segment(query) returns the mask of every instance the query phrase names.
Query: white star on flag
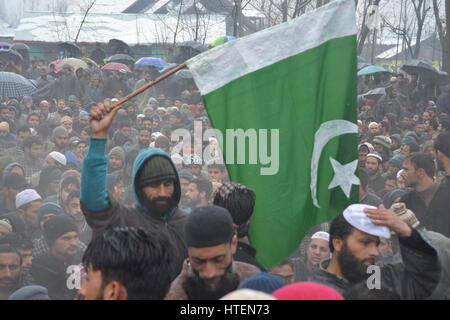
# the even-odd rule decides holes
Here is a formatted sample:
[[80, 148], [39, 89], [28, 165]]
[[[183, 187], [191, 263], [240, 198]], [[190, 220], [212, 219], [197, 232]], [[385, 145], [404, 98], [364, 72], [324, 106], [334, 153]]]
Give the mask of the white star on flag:
[[358, 164], [358, 160], [354, 160], [353, 162], [343, 165], [336, 160], [330, 157], [330, 161], [332, 165], [335, 174], [333, 178], [329, 185], [328, 189], [332, 189], [340, 185], [340, 187], [348, 199], [350, 196], [351, 188], [353, 184], [358, 185], [360, 184], [359, 179], [354, 173], [356, 169]]

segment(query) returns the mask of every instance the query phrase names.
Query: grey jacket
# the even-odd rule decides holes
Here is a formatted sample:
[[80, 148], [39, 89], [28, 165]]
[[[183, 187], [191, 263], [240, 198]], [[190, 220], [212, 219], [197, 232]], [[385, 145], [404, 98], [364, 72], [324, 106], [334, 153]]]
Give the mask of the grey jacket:
[[[435, 289], [440, 279], [441, 273], [441, 267], [438, 258], [438, 253], [431, 245], [429, 237], [422, 231], [413, 230], [412, 236], [405, 238], [400, 238], [400, 248], [403, 259], [403, 263], [380, 265], [381, 269], [381, 287], [384, 289], [389, 289], [395, 292], [401, 299], [412, 300], [424, 299], [430, 296]], [[335, 289], [342, 294], [353, 285], [346, 280], [325, 270], [330, 260], [323, 260], [320, 266], [313, 274], [309, 281], [322, 283]]]

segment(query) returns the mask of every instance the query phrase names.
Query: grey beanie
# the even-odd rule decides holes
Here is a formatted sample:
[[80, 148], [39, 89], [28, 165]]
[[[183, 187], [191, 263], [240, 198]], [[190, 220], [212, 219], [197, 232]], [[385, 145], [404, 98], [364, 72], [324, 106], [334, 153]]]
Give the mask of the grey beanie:
[[144, 164], [139, 171], [137, 180], [137, 184], [139, 188], [145, 187], [147, 185], [151, 183], [167, 179], [171, 179], [176, 180], [176, 173], [169, 159], [163, 156], [158, 155], [148, 159]]
[[123, 161], [125, 161], [125, 153], [122, 147], [118, 146], [112, 148], [108, 155], [110, 157], [114, 155], [115, 156], [119, 158]]
[[26, 286], [19, 289], [13, 293], [9, 296], [8, 300], [51, 300], [48, 294], [48, 290], [44, 287], [36, 285], [32, 285], [30, 286]]
[[67, 137], [68, 135], [68, 133], [66, 128], [61, 126], [59, 126], [54, 129], [52, 133], [51, 140], [55, 140], [56, 137], [62, 134], [66, 135]]

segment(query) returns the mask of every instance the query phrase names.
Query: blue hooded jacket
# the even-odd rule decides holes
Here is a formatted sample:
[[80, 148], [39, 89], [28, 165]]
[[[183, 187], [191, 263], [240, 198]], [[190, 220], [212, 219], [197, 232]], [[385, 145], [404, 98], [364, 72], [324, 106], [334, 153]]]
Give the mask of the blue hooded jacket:
[[[105, 153], [106, 139], [97, 139], [91, 138], [91, 142], [88, 153], [83, 163], [83, 168], [81, 188], [81, 201], [85, 207], [91, 211], [101, 211], [107, 209], [110, 205], [107, 188], [107, 167], [108, 159]], [[140, 198], [140, 193], [137, 187], [137, 179], [140, 170], [146, 161], [156, 156], [162, 156], [168, 159], [174, 170], [176, 176], [174, 194], [174, 199], [177, 206], [181, 197], [181, 189], [178, 174], [176, 168], [169, 155], [160, 149], [153, 148], [151, 149], [142, 149], [136, 158], [132, 171], [132, 187], [137, 207], [154, 218], [161, 219], [161, 218], [151, 212], [143, 204]], [[162, 219], [164, 221], [168, 221], [176, 211], [178, 207], [174, 207], [171, 211], [166, 214]]]

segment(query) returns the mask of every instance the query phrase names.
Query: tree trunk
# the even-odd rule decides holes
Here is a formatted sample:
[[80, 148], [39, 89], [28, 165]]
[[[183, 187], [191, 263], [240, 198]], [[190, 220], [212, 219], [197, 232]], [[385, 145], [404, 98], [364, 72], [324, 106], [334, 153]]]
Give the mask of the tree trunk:
[[[364, 47], [364, 44], [370, 32], [369, 28], [367, 27], [365, 22], [366, 20], [367, 11], [367, 7], [365, 8], [364, 9], [364, 13], [362, 30], [360, 34], [360, 37], [358, 41], [357, 51], [358, 55], [361, 55], [362, 52]], [[379, 5], [380, 1], [381, 0], [377, 0], [371, 1], [369, 0], [369, 4], [367, 5]]]
[[442, 47], [443, 63], [443, 70], [447, 72], [450, 76], [450, 4], [447, 0], [445, 3], [445, 7], [446, 25], [446, 33], [444, 38], [444, 42]]

